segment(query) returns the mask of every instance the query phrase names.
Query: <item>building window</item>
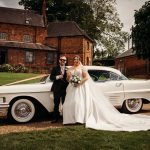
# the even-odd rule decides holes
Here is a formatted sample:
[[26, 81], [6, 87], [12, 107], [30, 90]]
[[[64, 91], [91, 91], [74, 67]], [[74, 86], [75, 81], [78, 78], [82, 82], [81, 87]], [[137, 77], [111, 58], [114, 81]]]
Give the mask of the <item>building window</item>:
[[89, 43], [89, 42], [87, 42], [87, 50], [89, 50], [89, 46], [90, 48]]
[[0, 49], [0, 65], [7, 63], [7, 50], [3, 49]]
[[57, 54], [55, 53], [49, 52], [47, 55], [47, 64], [53, 64], [57, 62]]
[[33, 40], [32, 41], [32, 36], [30, 35], [24, 35], [23, 37], [23, 41], [26, 42], [32, 42]]
[[1, 32], [0, 33], [0, 40], [7, 40], [8, 36], [7, 33]]
[[34, 53], [31, 51], [26, 51], [26, 60], [25, 58], [26, 62], [27, 63], [33, 63], [34, 59]]

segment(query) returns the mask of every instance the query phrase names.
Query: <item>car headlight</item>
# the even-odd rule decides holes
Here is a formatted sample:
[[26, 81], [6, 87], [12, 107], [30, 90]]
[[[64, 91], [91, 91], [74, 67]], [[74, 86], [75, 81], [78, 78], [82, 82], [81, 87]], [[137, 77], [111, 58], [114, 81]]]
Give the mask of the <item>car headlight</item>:
[[4, 97], [0, 97], [0, 103], [5, 103], [6, 102], [6, 98]]

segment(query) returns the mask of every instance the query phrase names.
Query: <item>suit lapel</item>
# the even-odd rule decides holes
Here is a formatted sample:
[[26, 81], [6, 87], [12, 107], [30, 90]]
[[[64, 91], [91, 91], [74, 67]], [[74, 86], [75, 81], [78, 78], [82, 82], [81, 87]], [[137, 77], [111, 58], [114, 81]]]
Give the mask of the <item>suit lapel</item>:
[[66, 74], [66, 71], [67, 69], [65, 65], [64, 70], [64, 74]]
[[58, 69], [58, 71], [57, 69], [59, 76], [61, 73], [61, 68], [59, 64]]

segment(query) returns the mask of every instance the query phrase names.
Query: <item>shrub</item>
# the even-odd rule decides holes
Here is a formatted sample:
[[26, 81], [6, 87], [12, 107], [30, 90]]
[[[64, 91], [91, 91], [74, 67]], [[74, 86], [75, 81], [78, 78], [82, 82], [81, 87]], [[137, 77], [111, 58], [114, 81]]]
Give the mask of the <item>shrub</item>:
[[13, 67], [9, 64], [3, 64], [2, 66], [1, 64], [0, 71], [3, 72], [12, 72], [13, 71]]
[[16, 65], [13, 67], [13, 72], [19, 73], [23, 73], [28, 72], [28, 69], [23, 65], [25, 64], [20, 63]]
[[6, 64], [0, 65], [0, 72], [11, 72], [20, 73], [24, 73], [28, 72], [28, 68], [25, 67], [24, 64], [19, 63], [19, 64], [13, 66], [9, 64]]

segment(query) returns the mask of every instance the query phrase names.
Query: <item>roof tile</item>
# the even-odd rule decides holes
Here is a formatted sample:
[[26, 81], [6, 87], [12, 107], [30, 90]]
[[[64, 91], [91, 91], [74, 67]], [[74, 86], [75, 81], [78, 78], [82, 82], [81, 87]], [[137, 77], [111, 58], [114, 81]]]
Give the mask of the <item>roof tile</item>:
[[56, 49], [52, 47], [49, 47], [49, 46], [38, 43], [26, 43], [22, 42], [10, 41], [0, 41], [0, 46], [3, 47], [19, 48], [30, 49], [36, 49], [41, 50], [39, 49], [44, 50], [56, 51]]
[[120, 58], [129, 56], [134, 55], [135, 55], [135, 51], [134, 53], [133, 49], [130, 49], [126, 51], [117, 56], [116, 58]]
[[[0, 7], [0, 22], [2, 23], [6, 23], [15, 24], [24, 25], [37, 26], [44, 27], [44, 23], [43, 16], [38, 14], [34, 11], [29, 10], [17, 9], [12, 8]], [[28, 23], [26, 23], [26, 20], [30, 22]]]
[[48, 24], [48, 37], [58, 37], [63, 36], [61, 37], [66, 36], [64, 37], [71, 36], [84, 36], [86, 37], [93, 42], [93, 41], [80, 27], [73, 21], [66, 21], [62, 22], [52, 22]]

